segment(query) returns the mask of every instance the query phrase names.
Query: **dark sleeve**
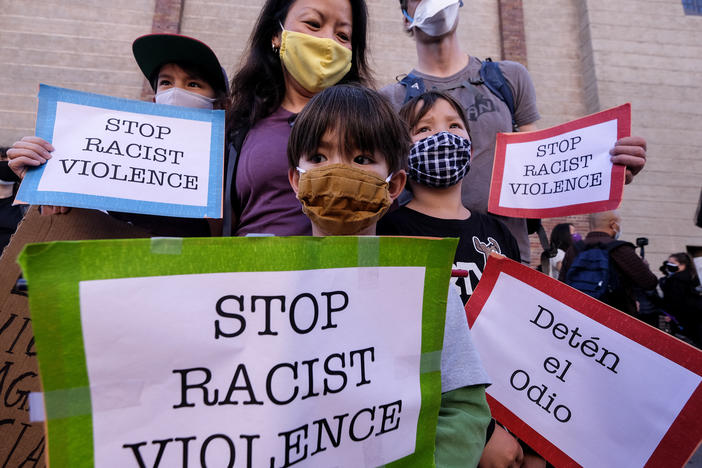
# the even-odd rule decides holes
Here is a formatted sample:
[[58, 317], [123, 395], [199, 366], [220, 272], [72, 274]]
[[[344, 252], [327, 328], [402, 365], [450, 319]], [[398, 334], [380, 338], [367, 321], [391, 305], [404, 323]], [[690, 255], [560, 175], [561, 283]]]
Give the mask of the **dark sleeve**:
[[647, 290], [655, 288], [658, 282], [656, 276], [652, 273], [647, 265], [636, 253], [634, 248], [630, 245], [623, 245], [613, 249], [610, 254], [612, 260], [624, 276], [630, 279], [634, 286]]
[[558, 279], [562, 282], [565, 282], [567, 272], [569, 268], [572, 263], [575, 256], [575, 249], [572, 245], [566, 252], [564, 259], [562, 260], [562, 264]]
[[9, 168], [8, 161], [0, 161], [0, 180], [11, 182], [19, 182], [21, 179]]
[[506, 239], [506, 244], [508, 248], [507, 257], [517, 262], [521, 262], [521, 256], [519, 246], [517, 241], [515, 237], [511, 233], [507, 227], [503, 225]]

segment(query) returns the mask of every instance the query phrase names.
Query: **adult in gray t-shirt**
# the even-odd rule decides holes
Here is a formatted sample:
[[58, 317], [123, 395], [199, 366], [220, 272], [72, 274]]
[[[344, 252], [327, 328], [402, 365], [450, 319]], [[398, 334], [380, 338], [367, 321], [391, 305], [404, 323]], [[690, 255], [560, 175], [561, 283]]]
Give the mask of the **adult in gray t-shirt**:
[[[480, 59], [464, 56], [468, 63], [454, 74], [444, 77], [432, 76], [414, 69], [411, 73], [416, 76], [422, 78], [427, 89], [447, 90], [463, 107], [469, 122], [472, 145], [471, 169], [466, 176], [462, 188], [462, 199], [465, 206], [472, 210], [482, 213], [487, 213], [488, 200], [497, 132], [512, 132], [512, 117], [507, 105], [496, 96], [483, 84], [474, 85], [469, 82], [479, 82]], [[540, 118], [536, 105], [534, 86], [525, 67], [516, 62], [504, 61], [498, 64], [513, 92], [515, 101], [515, 122], [523, 129], [531, 129], [530, 125]], [[499, 217], [508, 227], [518, 242], [522, 260], [529, 263], [529, 243], [525, 220], [517, 218]], [[402, 106], [406, 92], [406, 87], [399, 82], [382, 88], [380, 92], [388, 97], [397, 111]]]
[[[426, 22], [429, 32], [446, 31], [438, 35], [428, 35], [420, 25], [411, 29], [417, 50], [417, 66], [411, 72], [424, 80], [427, 89], [436, 88], [447, 91], [462, 104], [468, 118], [473, 146], [473, 159], [470, 170], [463, 185], [463, 202], [471, 210], [486, 213], [494, 154], [495, 139], [498, 132], [512, 132], [511, 117], [507, 106], [483, 85], [470, 85], [471, 80], [478, 81], [479, 60], [463, 52], [457, 35], [458, 17], [452, 25], [448, 23], [448, 18], [453, 18], [449, 12], [456, 5], [450, 5]], [[503, 61], [498, 64], [513, 92], [515, 104], [515, 119], [520, 131], [536, 130], [535, 123], [540, 117], [536, 107], [534, 87], [529, 74], [523, 66], [515, 62]], [[646, 157], [646, 143], [643, 138], [631, 136], [620, 139], [611, 151], [612, 162], [627, 166], [626, 182], [629, 183], [644, 166]], [[500, 217], [518, 241], [522, 262], [530, 263], [529, 241], [525, 220], [521, 219]], [[418, 6], [431, 0], [401, 0], [399, 13], [404, 15], [405, 28], [409, 28]], [[403, 85], [396, 83], [380, 89], [398, 110], [402, 104], [406, 93]]]

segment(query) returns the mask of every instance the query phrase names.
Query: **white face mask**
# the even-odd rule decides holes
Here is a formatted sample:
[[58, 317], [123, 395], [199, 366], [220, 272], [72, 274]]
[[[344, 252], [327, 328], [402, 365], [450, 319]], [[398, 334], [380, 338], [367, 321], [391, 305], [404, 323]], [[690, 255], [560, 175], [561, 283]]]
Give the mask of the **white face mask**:
[[408, 29], [416, 27], [420, 29], [429, 36], [440, 36], [445, 34], [451, 30], [456, 23], [458, 15], [458, 9], [462, 4], [462, 0], [422, 0], [417, 7], [413, 18], [403, 11], [405, 15], [411, 22]]
[[176, 87], [171, 88], [161, 92], [157, 92], [155, 96], [155, 102], [158, 104], [162, 104], [194, 108], [213, 109], [214, 98], [209, 98], [205, 96]]

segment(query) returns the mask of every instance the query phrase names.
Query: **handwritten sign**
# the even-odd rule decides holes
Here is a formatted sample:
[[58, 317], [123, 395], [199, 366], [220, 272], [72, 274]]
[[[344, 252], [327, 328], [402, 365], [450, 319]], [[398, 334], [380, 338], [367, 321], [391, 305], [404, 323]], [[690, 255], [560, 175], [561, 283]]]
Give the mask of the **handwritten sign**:
[[476, 290], [466, 307], [473, 336], [493, 383], [487, 390], [489, 403], [496, 418], [556, 466], [640, 467], [645, 466], [682, 466], [702, 439], [702, 423], [699, 417], [702, 407], [702, 352], [654, 328], [521, 264], [502, 258], [491, 257]]
[[0, 258], [0, 375], [0, 441], [0, 466], [14, 467], [29, 466], [41, 468], [45, 466], [45, 428], [43, 422], [33, 422], [28, 409], [35, 409], [32, 403], [32, 394], [41, 390], [33, 329], [30, 317], [26, 288], [16, 285], [22, 273], [16, 260], [23, 247], [30, 242], [40, 242], [48, 240], [67, 240], [109, 238], [149, 237], [148, 233], [96, 210], [73, 209], [68, 214], [55, 217], [40, 216], [37, 207], [31, 206]]
[[163, 105], [123, 99], [40, 85], [36, 134], [53, 144], [56, 149], [47, 163], [27, 173], [17, 196], [22, 203], [46, 204], [180, 217], [221, 217], [224, 132], [224, 112]]
[[[427, 364], [441, 347], [450, 267], [456, 240], [345, 238], [308, 238], [165, 239], [30, 245], [19, 258], [32, 290], [43, 293], [29, 296], [48, 422], [50, 464], [64, 467], [67, 460], [86, 460], [86, 466], [184, 466], [285, 467], [300, 462], [321, 466], [431, 466], [441, 387], [438, 368]], [[79, 448], [67, 443], [67, 436], [85, 441]], [[422, 301], [430, 293], [433, 301]]]
[[585, 117], [562, 125], [534, 132], [498, 134], [497, 139], [488, 211], [496, 214], [515, 217], [534, 218], [556, 217], [617, 209], [621, 201], [625, 172], [624, 166], [611, 164], [609, 151], [618, 139], [630, 135], [630, 104], [621, 106]]

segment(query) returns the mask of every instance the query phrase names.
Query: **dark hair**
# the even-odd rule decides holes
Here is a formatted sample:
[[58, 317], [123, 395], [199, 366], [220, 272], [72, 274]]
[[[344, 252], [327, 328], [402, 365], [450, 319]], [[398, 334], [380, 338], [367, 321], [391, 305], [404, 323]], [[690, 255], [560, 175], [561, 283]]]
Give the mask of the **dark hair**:
[[[252, 32], [241, 66], [231, 80], [231, 98], [230, 111], [227, 116], [227, 134], [231, 136], [234, 131], [251, 127], [259, 120], [269, 115], [279, 107], [285, 95], [285, 87], [282, 67], [278, 53], [272, 50], [271, 40], [275, 34], [280, 32], [280, 23], [284, 23], [290, 8], [296, 0], [267, 0], [262, 9]], [[368, 15], [365, 0], [349, 0], [352, 10], [352, 35], [351, 39], [352, 61], [350, 70], [339, 83], [356, 82], [371, 86], [373, 82], [366, 55], [367, 41], [367, 21]]]
[[[434, 106], [438, 100], [443, 99], [449, 103], [460, 117], [470, 137], [470, 128], [462, 106], [450, 95], [446, 92], [433, 90], [424, 93], [413, 98], [402, 106], [399, 112], [400, 117], [407, 125], [410, 132], [418, 123]], [[422, 102], [422, 106], [417, 110], [417, 105]]]
[[[158, 71], [154, 74], [150, 84], [155, 93], [158, 87], [158, 80], [161, 69], [163, 66], [171, 63], [176, 65], [189, 75], [196, 77], [205, 81], [212, 87], [215, 93], [213, 107], [215, 109], [221, 109], [226, 110], [229, 103], [229, 99], [226, 90], [221, 89], [220, 85], [217, 84], [216, 78], [210, 76], [204, 75], [199, 66], [186, 62], [167, 62], [159, 67]], [[221, 73], [225, 73], [223, 69]]]
[[572, 245], [572, 236], [570, 230], [572, 223], [559, 223], [552, 229], [550, 239], [551, 245], [558, 249], [565, 251]]
[[683, 252], [680, 252], [669, 255], [669, 259], [671, 257], [675, 259], [678, 263], [685, 266], [685, 270], [689, 272], [689, 273], [693, 279], [697, 276], [696, 273], [696, 269], [689, 255]]
[[319, 93], [311, 99], [297, 117], [288, 141], [287, 151], [290, 168], [296, 167], [301, 157], [316, 152], [321, 139], [327, 132], [336, 130], [339, 141], [339, 147], [349, 154], [354, 150], [371, 153], [379, 153], [384, 157], [391, 171], [396, 172], [403, 168], [411, 143], [409, 132], [388, 101], [376, 91], [359, 85], [335, 85]]

